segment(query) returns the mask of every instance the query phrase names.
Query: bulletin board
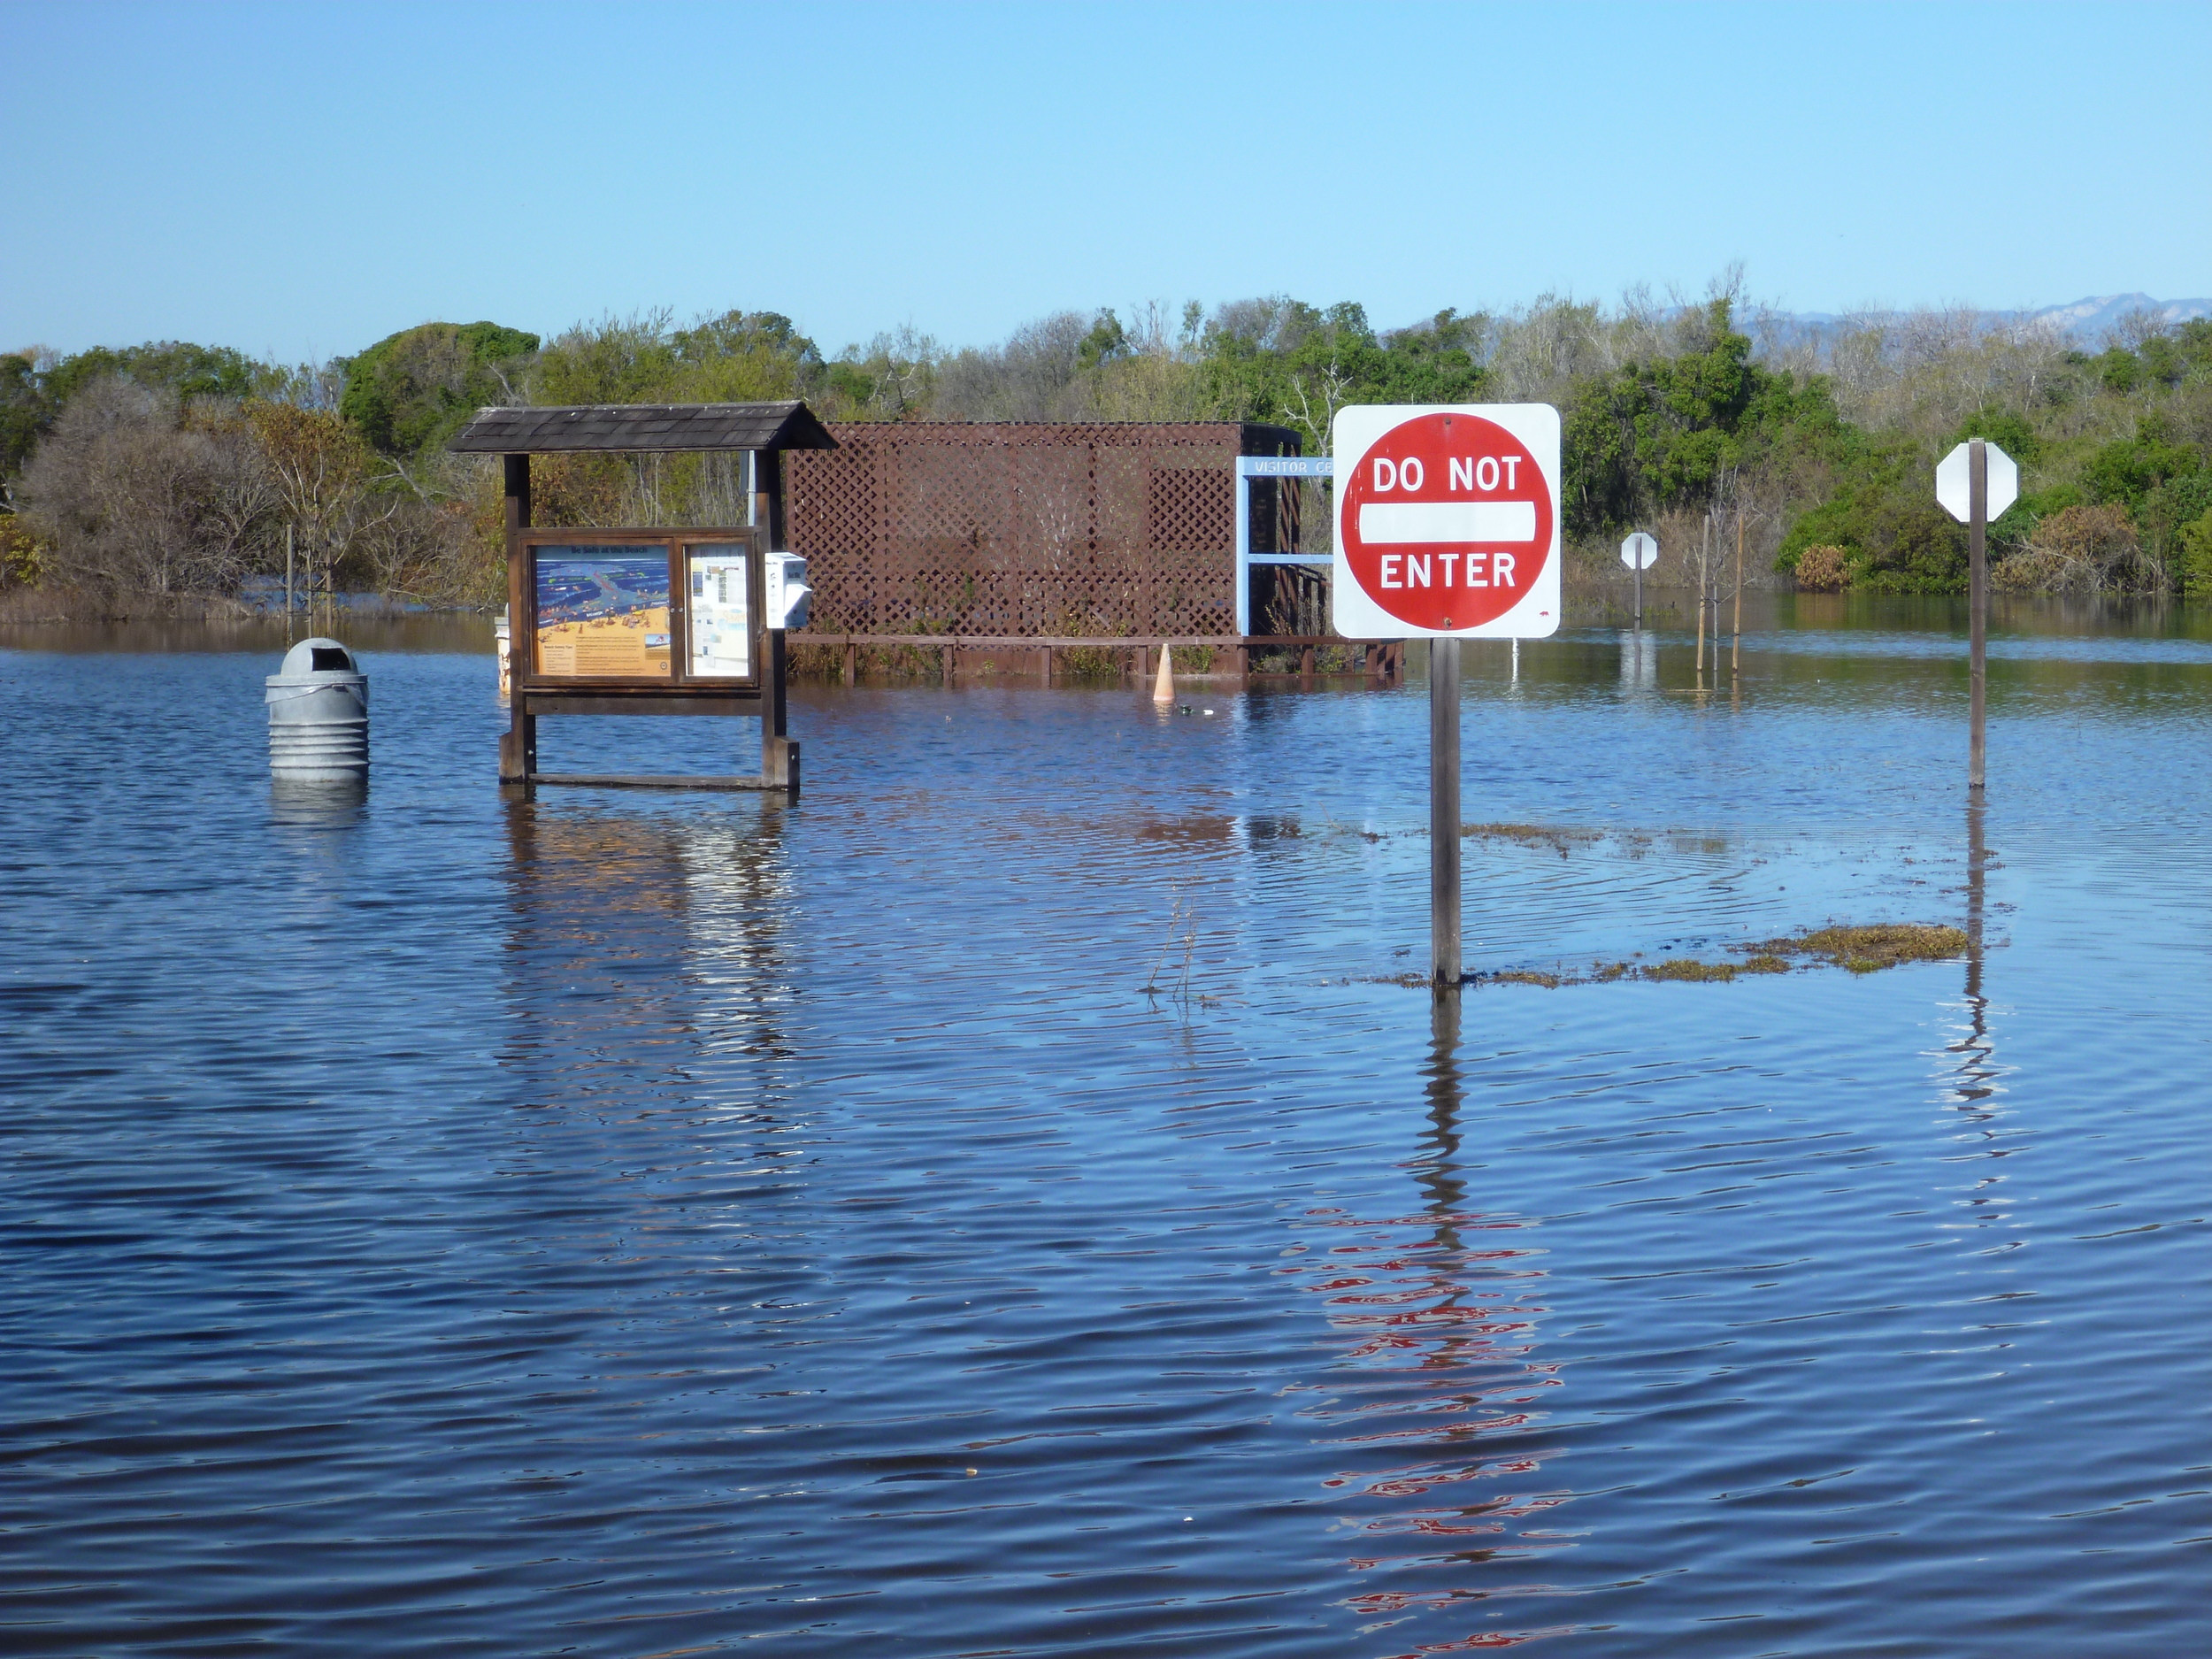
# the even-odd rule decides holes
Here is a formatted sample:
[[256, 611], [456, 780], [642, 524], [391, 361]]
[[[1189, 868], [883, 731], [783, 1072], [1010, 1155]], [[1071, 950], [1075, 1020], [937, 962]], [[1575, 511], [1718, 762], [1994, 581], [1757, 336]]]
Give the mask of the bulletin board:
[[718, 695], [760, 687], [764, 653], [763, 561], [759, 534], [751, 528], [701, 528], [526, 530], [516, 538], [517, 588], [525, 611], [511, 632], [526, 687]]

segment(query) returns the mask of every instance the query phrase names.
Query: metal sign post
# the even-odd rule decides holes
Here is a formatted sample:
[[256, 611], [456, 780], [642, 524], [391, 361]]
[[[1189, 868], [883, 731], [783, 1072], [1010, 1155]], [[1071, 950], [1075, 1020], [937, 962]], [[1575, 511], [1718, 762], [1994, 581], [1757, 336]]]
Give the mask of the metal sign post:
[[1434, 637], [1430, 641], [1431, 883], [1432, 981], [1439, 985], [1456, 985], [1462, 978], [1462, 895], [1460, 787], [1460, 646], [1455, 637]]
[[1620, 550], [1622, 560], [1635, 572], [1634, 627], [1640, 631], [1641, 624], [1641, 572], [1655, 562], [1658, 553], [1658, 545], [1655, 537], [1639, 530], [1624, 540]]
[[1969, 789], [1978, 791], [1985, 787], [1985, 715], [1986, 695], [1985, 650], [1986, 568], [1985, 548], [1988, 489], [1986, 446], [1982, 440], [1970, 442], [1970, 665]]
[[1431, 833], [1431, 982], [1441, 990], [1462, 981], [1460, 649], [1463, 638], [1541, 638], [1556, 632], [1561, 611], [1559, 536], [1560, 418], [1550, 405], [1348, 406], [1337, 411], [1331, 448], [1338, 461], [1331, 621], [1347, 637], [1425, 637], [1430, 640]]
[[1944, 508], [1969, 526], [1970, 579], [1970, 672], [1969, 788], [1978, 792], [1985, 787], [1985, 645], [1987, 599], [1986, 527], [1989, 518], [2001, 516], [2018, 499], [2018, 465], [1999, 446], [1977, 437], [1957, 446], [1937, 466], [1937, 495]]

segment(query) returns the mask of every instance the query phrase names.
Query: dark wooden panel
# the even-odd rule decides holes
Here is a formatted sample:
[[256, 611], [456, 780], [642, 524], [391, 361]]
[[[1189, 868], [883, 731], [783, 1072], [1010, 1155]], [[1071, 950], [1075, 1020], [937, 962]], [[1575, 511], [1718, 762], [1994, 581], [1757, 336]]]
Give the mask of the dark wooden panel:
[[780, 792], [786, 790], [786, 785], [753, 775], [720, 776], [585, 774], [534, 774], [527, 781], [534, 785], [657, 789]]
[[531, 687], [526, 693], [528, 712], [534, 716], [582, 715], [659, 715], [757, 716], [762, 713], [763, 698], [759, 691], [694, 691], [680, 693], [596, 693]]

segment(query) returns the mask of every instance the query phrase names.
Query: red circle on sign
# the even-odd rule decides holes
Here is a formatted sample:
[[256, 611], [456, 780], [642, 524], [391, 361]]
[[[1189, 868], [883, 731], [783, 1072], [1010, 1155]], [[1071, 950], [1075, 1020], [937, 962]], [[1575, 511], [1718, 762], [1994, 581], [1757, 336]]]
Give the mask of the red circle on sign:
[[1345, 561], [1364, 593], [1392, 617], [1425, 630], [1456, 630], [1482, 626], [1506, 613], [1529, 594], [1551, 553], [1555, 512], [1548, 485], [1531, 452], [1516, 436], [1492, 420], [1466, 414], [1435, 413], [1411, 419], [1385, 434], [1360, 457], [1348, 480], [1341, 479], [1340, 534]]

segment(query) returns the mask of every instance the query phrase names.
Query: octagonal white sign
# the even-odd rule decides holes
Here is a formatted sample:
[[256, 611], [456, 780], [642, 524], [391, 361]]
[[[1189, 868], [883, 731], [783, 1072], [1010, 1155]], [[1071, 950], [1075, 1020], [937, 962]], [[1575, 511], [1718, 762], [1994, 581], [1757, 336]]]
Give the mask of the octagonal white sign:
[[[1970, 520], [1970, 442], [1961, 442], [1939, 462], [1936, 475], [1938, 500], [1954, 518], [1964, 523]], [[1985, 522], [1993, 522], [2018, 499], [2018, 470], [2016, 463], [1995, 443], [1984, 441], [1986, 456], [1986, 500]]]

